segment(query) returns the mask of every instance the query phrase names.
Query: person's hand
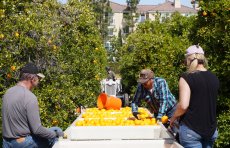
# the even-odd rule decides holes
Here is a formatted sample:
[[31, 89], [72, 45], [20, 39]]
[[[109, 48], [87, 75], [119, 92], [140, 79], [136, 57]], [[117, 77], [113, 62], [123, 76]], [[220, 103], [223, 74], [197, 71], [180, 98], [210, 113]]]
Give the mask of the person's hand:
[[171, 117], [169, 121], [170, 121], [170, 127], [173, 127], [174, 125], [174, 123], [176, 119], [175, 117]]
[[139, 114], [141, 113], [138, 112], [134, 112], [132, 113], [135, 118], [139, 120], [138, 115]]
[[65, 132], [63, 138], [66, 139], [68, 138], [66, 133]]
[[161, 122], [161, 118], [156, 118], [157, 123], [158, 122]]
[[56, 136], [56, 137], [60, 138], [58, 137], [64, 137], [64, 132], [55, 130]]

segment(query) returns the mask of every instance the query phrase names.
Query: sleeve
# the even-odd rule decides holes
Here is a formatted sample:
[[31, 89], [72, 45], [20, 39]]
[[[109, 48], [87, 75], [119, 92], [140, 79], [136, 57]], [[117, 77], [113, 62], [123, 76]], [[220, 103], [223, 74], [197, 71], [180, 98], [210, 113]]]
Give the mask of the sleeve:
[[48, 139], [48, 138], [52, 138], [56, 137], [56, 133], [53, 131], [51, 131], [46, 128], [42, 126], [39, 113], [39, 109], [37, 99], [31, 99], [31, 100], [27, 105], [27, 116], [29, 124], [30, 129], [32, 133], [33, 134], [40, 137]]
[[132, 103], [134, 103], [138, 105], [139, 105], [140, 100], [142, 97], [142, 88], [141, 84], [138, 84], [137, 87], [136, 91], [134, 95]]
[[157, 118], [161, 118], [165, 113], [166, 109], [167, 101], [170, 97], [168, 91], [169, 93], [169, 89], [166, 81], [163, 79], [164, 80], [160, 81], [158, 90], [159, 92], [159, 100], [160, 104], [158, 113]]
[[138, 106], [140, 102], [140, 100], [142, 97], [142, 87], [140, 83], [137, 85], [137, 87], [136, 92], [135, 92], [131, 106], [132, 108], [132, 112], [138, 112]]

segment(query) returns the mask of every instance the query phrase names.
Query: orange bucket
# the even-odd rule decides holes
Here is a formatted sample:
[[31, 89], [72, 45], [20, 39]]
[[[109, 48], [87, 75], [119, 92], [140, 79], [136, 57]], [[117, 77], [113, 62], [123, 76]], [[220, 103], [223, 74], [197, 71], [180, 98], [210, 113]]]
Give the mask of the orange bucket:
[[120, 109], [122, 104], [121, 99], [117, 98], [113, 96], [108, 96], [107, 94], [103, 93], [101, 93], [98, 97], [97, 103], [97, 107], [100, 109], [113, 109], [118, 110]]

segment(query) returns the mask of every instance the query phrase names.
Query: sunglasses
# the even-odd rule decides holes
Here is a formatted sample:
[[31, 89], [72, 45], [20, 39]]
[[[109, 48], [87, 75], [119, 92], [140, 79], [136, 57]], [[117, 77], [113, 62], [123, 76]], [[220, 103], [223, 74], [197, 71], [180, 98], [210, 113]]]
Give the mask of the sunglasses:
[[147, 79], [148, 77], [149, 76], [145, 74], [141, 74], [140, 73], [139, 78]]

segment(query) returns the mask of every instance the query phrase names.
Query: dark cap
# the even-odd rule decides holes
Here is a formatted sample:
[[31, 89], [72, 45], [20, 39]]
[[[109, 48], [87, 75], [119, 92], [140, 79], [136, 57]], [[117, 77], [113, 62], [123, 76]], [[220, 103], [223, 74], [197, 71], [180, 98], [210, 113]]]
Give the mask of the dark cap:
[[106, 71], [110, 71], [112, 69], [108, 66], [105, 67]]
[[21, 74], [24, 73], [35, 74], [40, 77], [42, 78], [46, 77], [41, 73], [39, 73], [39, 71], [36, 65], [32, 63], [28, 63], [23, 67], [22, 68], [20, 72]]
[[138, 82], [142, 84], [148, 81], [148, 80], [153, 78], [154, 76], [153, 70], [152, 72], [150, 69], [144, 69], [142, 70], [141, 71], [139, 77]]

